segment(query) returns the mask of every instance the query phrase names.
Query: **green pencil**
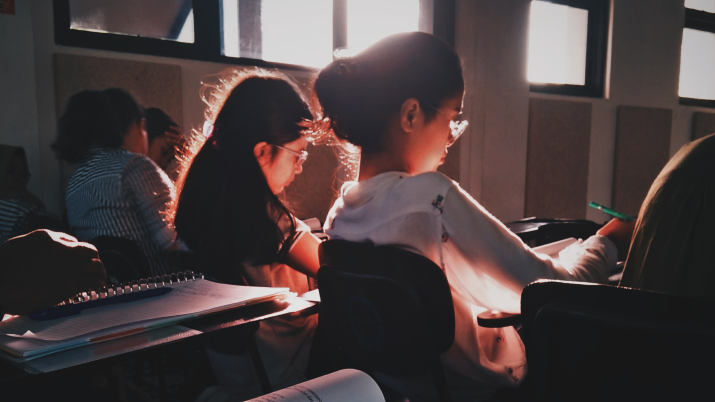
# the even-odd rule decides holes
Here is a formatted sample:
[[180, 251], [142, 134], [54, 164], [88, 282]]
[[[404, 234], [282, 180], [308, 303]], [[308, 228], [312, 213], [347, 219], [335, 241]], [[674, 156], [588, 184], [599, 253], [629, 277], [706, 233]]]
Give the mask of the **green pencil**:
[[636, 220], [636, 218], [616, 211], [591, 201], [589, 204], [589, 208], [590, 207], [600, 210], [605, 213], [620, 219], [628, 221], [635, 220]]

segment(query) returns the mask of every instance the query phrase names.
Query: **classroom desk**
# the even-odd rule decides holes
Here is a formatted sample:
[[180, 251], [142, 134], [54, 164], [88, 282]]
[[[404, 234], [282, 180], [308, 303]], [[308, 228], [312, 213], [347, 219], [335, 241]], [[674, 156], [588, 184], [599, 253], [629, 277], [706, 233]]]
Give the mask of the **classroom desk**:
[[178, 325], [174, 325], [64, 351], [20, 363], [10, 361], [0, 354], [0, 384], [27, 378], [28, 375], [45, 375], [52, 372], [73, 370], [89, 364], [100, 363], [104, 365], [113, 364], [133, 358], [152, 349], [165, 345], [192, 340], [196, 341], [203, 335], [224, 329], [259, 321], [280, 315], [298, 312], [302, 314], [311, 314], [318, 308], [318, 303], [297, 297], [283, 301], [273, 301], [245, 307], [232, 309], [206, 316], [190, 319]]

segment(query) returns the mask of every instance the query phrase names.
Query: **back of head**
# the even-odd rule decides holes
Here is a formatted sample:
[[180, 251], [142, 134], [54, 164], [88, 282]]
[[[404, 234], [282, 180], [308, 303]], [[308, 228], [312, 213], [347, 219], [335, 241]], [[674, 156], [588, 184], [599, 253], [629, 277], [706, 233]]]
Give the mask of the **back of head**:
[[162, 110], [158, 108], [149, 108], [145, 110], [146, 128], [148, 139], [150, 143], [154, 139], [163, 135], [173, 127], [178, 127], [178, 124], [168, 115]]
[[683, 146], [670, 160], [653, 183], [640, 210], [620, 285], [625, 286], [715, 300], [712, 290], [715, 285], [715, 247], [715, 232], [711, 229], [715, 219], [715, 133]]
[[93, 147], [104, 147], [117, 148], [121, 146], [125, 135], [133, 124], [140, 123], [144, 115], [141, 107], [131, 95], [123, 89], [111, 88], [100, 91], [94, 90], [87, 90], [74, 94], [69, 100], [65, 110], [59, 121], [58, 128], [58, 137], [52, 147], [61, 160], [71, 163], [78, 163], [84, 159], [89, 149]]
[[212, 109], [217, 101], [220, 105], [210, 137], [194, 148], [198, 151], [185, 157], [183, 169], [177, 181], [179, 194], [175, 217], [175, 227], [180, 238], [204, 260], [209, 259], [215, 268], [210, 274], [221, 280], [231, 282], [240, 281], [241, 272], [236, 272], [234, 267], [243, 262], [266, 263], [273, 262], [284, 237], [276, 222], [289, 215], [289, 211], [272, 191], [254, 154], [254, 146], [261, 142], [276, 145], [282, 145], [301, 138], [301, 122], [313, 119], [308, 105], [289, 82], [267, 73], [245, 77], [236, 75], [224, 93], [214, 94], [208, 108]]
[[[415, 98], [425, 105], [436, 107], [445, 99], [462, 93], [464, 89], [461, 62], [455, 51], [439, 38], [422, 32], [411, 32], [388, 36], [354, 57], [335, 60], [321, 71], [315, 83], [315, 92], [336, 136], [362, 148], [362, 152], [375, 152], [381, 150], [382, 140], [390, 117], [396, 114], [405, 100]], [[426, 107], [425, 112], [432, 119], [436, 112]]]

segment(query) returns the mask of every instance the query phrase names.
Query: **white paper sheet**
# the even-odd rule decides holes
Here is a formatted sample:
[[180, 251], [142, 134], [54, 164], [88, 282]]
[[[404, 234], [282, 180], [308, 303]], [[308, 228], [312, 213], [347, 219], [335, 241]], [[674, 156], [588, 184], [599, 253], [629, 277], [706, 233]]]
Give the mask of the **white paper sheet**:
[[245, 402], [313, 402], [317, 401], [328, 402], [385, 402], [384, 397], [375, 381], [368, 375], [360, 371], [352, 369], [344, 369], [291, 387], [252, 399]]
[[0, 322], [0, 334], [11, 334], [23, 336], [30, 330], [32, 339], [51, 341], [67, 340], [89, 334], [100, 336], [102, 330], [140, 323], [146, 324], [153, 323], [179, 316], [196, 315], [244, 305], [287, 293], [288, 288], [271, 288], [240, 286], [220, 284], [206, 280], [197, 280], [176, 284], [170, 293], [157, 297], [85, 310], [79, 315], [48, 321], [35, 321], [23, 316]]

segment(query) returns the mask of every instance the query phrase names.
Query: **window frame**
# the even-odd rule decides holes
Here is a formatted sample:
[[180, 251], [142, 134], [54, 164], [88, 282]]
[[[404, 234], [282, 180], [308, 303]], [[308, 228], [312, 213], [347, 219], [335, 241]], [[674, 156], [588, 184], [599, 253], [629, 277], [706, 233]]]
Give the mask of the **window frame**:
[[[684, 29], [687, 28], [700, 31], [709, 32], [715, 34], [715, 14], [700, 10], [685, 8], [685, 14]], [[704, 99], [683, 97], [679, 97], [679, 105], [698, 106], [711, 108], [715, 108], [715, 100]], [[682, 54], [681, 56], [681, 65], [682, 63]]]
[[[194, 43], [185, 43], [169, 40], [120, 34], [74, 30], [70, 28], [71, 22], [69, 0], [53, 0], [54, 27], [55, 43], [58, 45], [157, 56], [220, 63], [225, 64], [304, 71], [315, 71], [316, 67], [269, 61], [244, 57], [231, 57], [222, 55], [222, 29], [221, 0], [191, 0], [194, 16]], [[433, 0], [433, 33], [454, 47], [455, 27], [455, 0]], [[345, 47], [347, 40], [347, 0], [333, 0], [333, 49]]]
[[531, 92], [585, 97], [600, 98], [604, 96], [607, 54], [609, 35], [610, 13], [610, 0], [537, 0], [562, 5], [588, 10], [588, 16], [585, 81], [584, 85], [542, 83], [529, 83]]

